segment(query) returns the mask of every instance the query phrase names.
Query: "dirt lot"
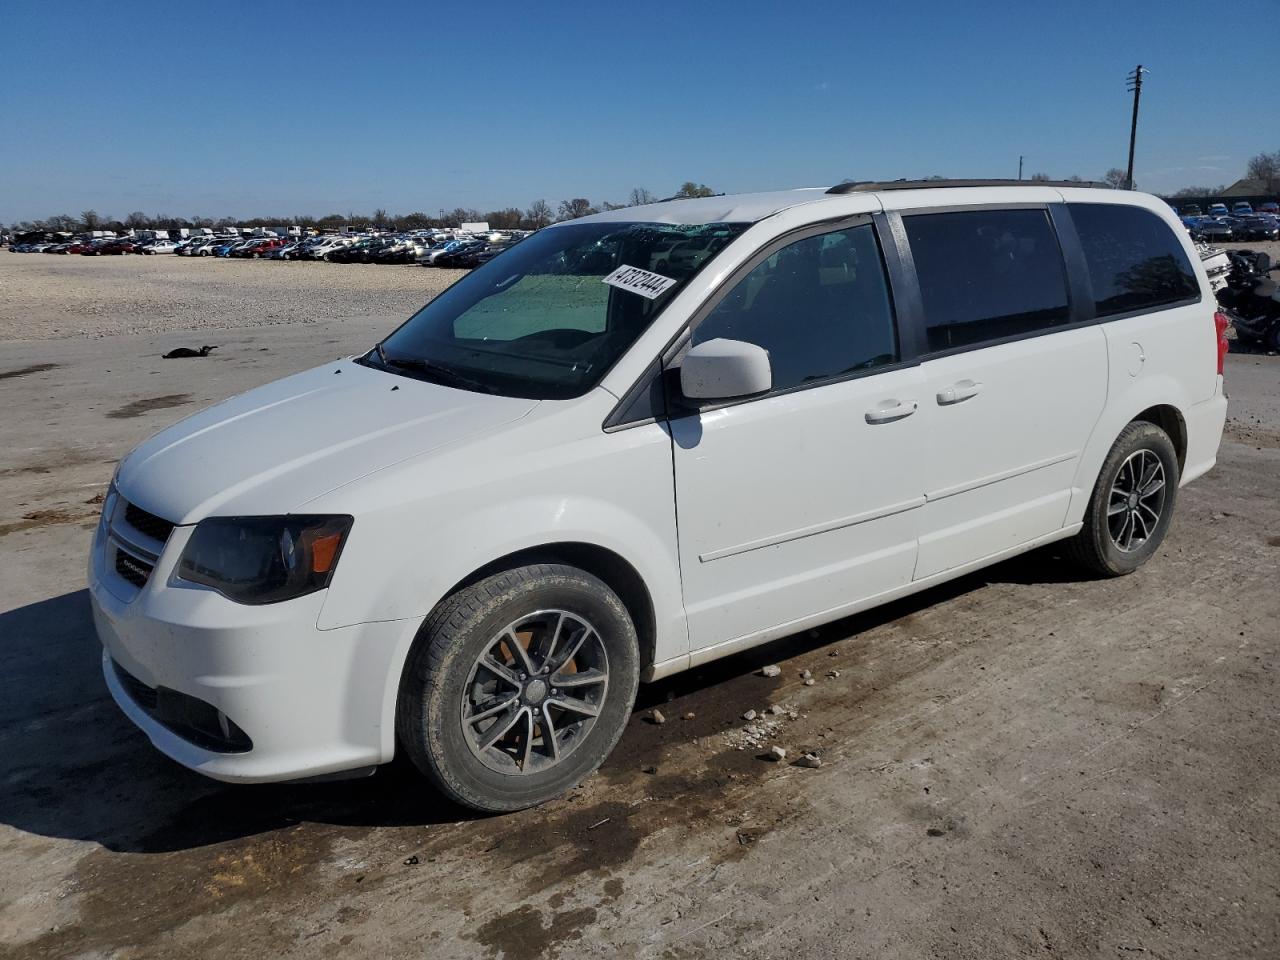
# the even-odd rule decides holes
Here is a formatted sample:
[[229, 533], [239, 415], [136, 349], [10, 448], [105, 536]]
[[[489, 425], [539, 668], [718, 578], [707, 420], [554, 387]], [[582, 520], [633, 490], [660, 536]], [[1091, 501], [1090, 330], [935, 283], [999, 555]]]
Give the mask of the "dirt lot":
[[[356, 783], [232, 788], [199, 778], [159, 756], [106, 697], [82, 582], [97, 499], [118, 456], [147, 434], [208, 402], [365, 346], [422, 299], [422, 290], [383, 291], [358, 315], [306, 324], [238, 325], [239, 286], [177, 282], [170, 273], [141, 308], [119, 301], [101, 327], [174, 332], [0, 343], [0, 817], [0, 957], [611, 957], [969, 958], [1022, 957], [1280, 957], [1280, 595], [1275, 588], [1280, 549], [1280, 358], [1229, 356], [1232, 417], [1216, 471], [1183, 491], [1169, 542], [1139, 575], [1116, 581], [1089, 580], [1044, 551], [918, 596], [648, 688], [615, 757], [572, 797], [523, 814], [480, 820], [446, 804], [400, 767]], [[44, 288], [63, 310], [139, 270], [302, 277], [290, 264], [159, 266], [116, 260], [80, 266]], [[767, 763], [736, 746], [742, 711], [775, 703], [795, 709], [775, 740], [790, 751], [817, 750], [826, 762], [817, 771]], [[12, 302], [36, 303], [31, 315], [53, 315], [17, 270], [60, 270], [61, 259], [0, 254], [0, 330], [19, 329]], [[299, 303], [344, 297], [339, 277], [397, 274], [396, 268], [320, 266], [336, 287], [295, 292]], [[165, 348], [204, 341], [221, 347], [209, 360], [160, 361]], [[203, 316], [209, 329], [184, 336], [169, 317]], [[657, 727], [643, 717], [656, 704], [669, 720]], [[755, 672], [772, 661], [784, 669], [773, 681]], [[67, 325], [98, 329], [99, 319], [66, 317]]]
[[178, 257], [173, 255], [92, 257], [75, 255], [9, 254], [0, 252], [0, 341], [195, 330], [202, 328], [259, 327], [272, 324], [334, 320], [365, 320], [389, 316], [405, 318], [465, 271], [400, 266]]

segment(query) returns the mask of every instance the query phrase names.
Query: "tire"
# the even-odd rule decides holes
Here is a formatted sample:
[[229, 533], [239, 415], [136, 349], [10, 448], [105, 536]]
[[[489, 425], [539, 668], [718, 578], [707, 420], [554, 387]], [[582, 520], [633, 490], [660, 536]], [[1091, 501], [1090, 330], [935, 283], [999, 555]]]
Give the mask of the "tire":
[[[618, 742], [634, 705], [639, 675], [639, 646], [634, 626], [623, 602], [603, 581], [577, 568], [558, 564], [533, 564], [494, 574], [448, 597], [426, 618], [408, 658], [398, 694], [397, 725], [398, 738], [416, 767], [453, 801], [483, 812], [507, 812], [534, 806], [563, 794], [599, 767]], [[527, 636], [525, 657], [534, 670], [522, 671], [516, 651], [506, 646], [509, 627]], [[506, 671], [507, 679], [479, 662], [487, 655]], [[483, 745], [504, 723], [510, 731], [493, 746]], [[594, 718], [577, 713], [582, 706], [598, 710]], [[543, 656], [549, 649], [553, 669], [546, 671]], [[572, 659], [562, 666], [557, 662], [567, 651]], [[576, 704], [573, 710], [561, 710], [559, 702]], [[550, 718], [552, 734], [548, 741], [546, 719]], [[557, 677], [573, 691], [556, 686]]]
[[1275, 320], [1262, 341], [1268, 351], [1280, 352], [1280, 320]]
[[[1130, 574], [1144, 564], [1158, 549], [1168, 530], [1176, 503], [1180, 472], [1176, 451], [1170, 438], [1159, 426], [1135, 420], [1123, 429], [1104, 461], [1085, 513], [1083, 529], [1067, 543], [1067, 556], [1084, 567], [1102, 576], [1113, 577]], [[1124, 508], [1113, 514], [1108, 509]], [[1145, 480], [1150, 469], [1151, 481]]]

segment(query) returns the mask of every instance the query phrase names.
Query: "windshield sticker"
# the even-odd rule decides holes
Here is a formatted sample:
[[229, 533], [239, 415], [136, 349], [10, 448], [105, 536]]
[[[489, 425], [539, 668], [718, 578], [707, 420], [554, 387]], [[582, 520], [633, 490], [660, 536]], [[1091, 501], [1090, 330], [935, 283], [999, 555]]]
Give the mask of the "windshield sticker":
[[655, 299], [672, 286], [676, 284], [677, 280], [636, 267], [623, 265], [604, 278], [602, 282], [618, 288], [632, 292], [651, 300]]

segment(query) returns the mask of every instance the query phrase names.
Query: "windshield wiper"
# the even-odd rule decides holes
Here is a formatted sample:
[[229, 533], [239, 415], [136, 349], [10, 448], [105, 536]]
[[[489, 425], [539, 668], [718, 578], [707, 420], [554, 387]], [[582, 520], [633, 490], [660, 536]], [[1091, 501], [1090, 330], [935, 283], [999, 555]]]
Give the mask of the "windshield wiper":
[[419, 358], [400, 357], [388, 356], [380, 342], [376, 347], [379, 359], [384, 366], [395, 369], [410, 370], [420, 372], [439, 382], [483, 393], [494, 393], [493, 389], [480, 381], [465, 376], [447, 367]]

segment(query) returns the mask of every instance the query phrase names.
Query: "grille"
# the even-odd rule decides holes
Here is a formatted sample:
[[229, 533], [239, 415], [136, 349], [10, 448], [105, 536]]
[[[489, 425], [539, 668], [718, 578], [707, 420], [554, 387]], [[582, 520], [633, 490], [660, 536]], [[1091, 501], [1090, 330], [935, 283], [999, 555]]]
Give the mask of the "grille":
[[166, 687], [151, 687], [132, 675], [113, 659], [112, 667], [127, 696], [151, 717], [170, 731], [202, 749], [222, 753], [241, 753], [250, 751], [253, 746], [251, 739], [237, 724], [210, 704], [191, 696]]
[[129, 502], [125, 510], [125, 520], [131, 527], [149, 537], [162, 543], [166, 542], [173, 529], [175, 524], [154, 515]]
[[112, 664], [118, 680], [125, 691], [132, 700], [145, 710], [154, 711], [157, 707], [158, 699], [157, 690], [147, 685], [124, 669], [119, 663], [113, 660]]
[[118, 574], [136, 587], [141, 588], [145, 585], [153, 569], [153, 565], [132, 556], [117, 548], [115, 552], [115, 569]]

